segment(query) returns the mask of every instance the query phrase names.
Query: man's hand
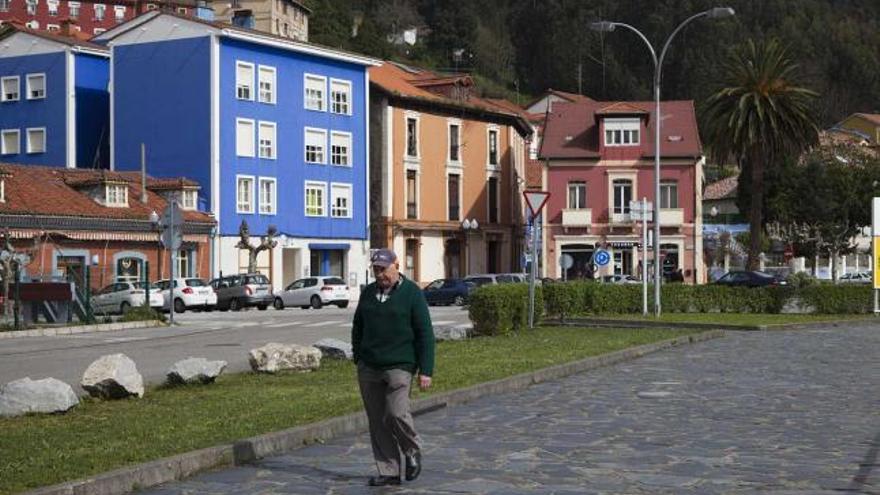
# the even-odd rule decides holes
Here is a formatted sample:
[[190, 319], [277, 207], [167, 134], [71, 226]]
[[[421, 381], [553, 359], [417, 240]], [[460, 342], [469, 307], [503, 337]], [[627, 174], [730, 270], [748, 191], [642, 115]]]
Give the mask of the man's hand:
[[419, 386], [420, 390], [426, 390], [431, 387], [432, 382], [432, 378], [429, 376], [423, 375], [419, 374], [421, 375], [418, 375]]

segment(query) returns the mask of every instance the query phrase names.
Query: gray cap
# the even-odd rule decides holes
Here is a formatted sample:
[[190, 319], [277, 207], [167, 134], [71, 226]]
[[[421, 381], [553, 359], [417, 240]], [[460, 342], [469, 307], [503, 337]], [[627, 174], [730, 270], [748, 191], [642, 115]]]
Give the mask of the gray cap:
[[397, 255], [391, 250], [385, 248], [381, 248], [374, 251], [371, 257], [371, 265], [376, 266], [388, 267], [392, 264], [397, 261]]

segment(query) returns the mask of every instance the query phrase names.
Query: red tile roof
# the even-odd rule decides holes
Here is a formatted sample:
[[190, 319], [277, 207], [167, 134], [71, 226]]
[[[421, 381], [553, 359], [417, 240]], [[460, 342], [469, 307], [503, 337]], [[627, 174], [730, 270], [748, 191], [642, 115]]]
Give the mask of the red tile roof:
[[[647, 116], [647, 135], [642, 138], [642, 157], [654, 157], [654, 101], [598, 102], [592, 100], [588, 102], [572, 103], [557, 103], [553, 105], [553, 111], [548, 113], [544, 128], [540, 157], [545, 158], [599, 158], [599, 121], [597, 117], [603, 110], [615, 105], [625, 104], [629, 110], [644, 112]], [[693, 101], [661, 101], [661, 111], [663, 115], [663, 124], [661, 128], [661, 157], [699, 157], [702, 153], [702, 147], [699, 136]]]
[[717, 181], [706, 186], [703, 196], [703, 200], [718, 200], [731, 198], [736, 196], [738, 184], [738, 175], [736, 175]]
[[[0, 164], [0, 172], [5, 173], [4, 182], [5, 201], [0, 204], [0, 215], [50, 216], [57, 217], [81, 217], [126, 220], [147, 220], [152, 210], [161, 213], [167, 205], [165, 198], [153, 191], [151, 185], [166, 183], [166, 179], [147, 178], [147, 203], [140, 202], [141, 190], [140, 174], [136, 172], [113, 172], [102, 170], [72, 169], [26, 165]], [[128, 184], [129, 207], [109, 207], [99, 204], [77, 188], [100, 183], [101, 179]], [[184, 221], [199, 223], [214, 223], [213, 219], [207, 213], [195, 211], [184, 211]]]

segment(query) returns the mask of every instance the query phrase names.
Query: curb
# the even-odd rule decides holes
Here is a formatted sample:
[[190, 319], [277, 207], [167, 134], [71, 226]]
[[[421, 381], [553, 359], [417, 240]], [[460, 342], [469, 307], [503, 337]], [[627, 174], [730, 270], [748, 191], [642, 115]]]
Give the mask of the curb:
[[102, 332], [153, 327], [168, 326], [158, 320], [149, 320], [147, 321], [121, 322], [105, 324], [85, 325], [62, 327], [43, 328], [26, 330], [0, 332], [0, 339], [9, 338], [39, 337]]
[[[100, 474], [93, 477], [41, 488], [26, 493], [30, 495], [118, 495], [182, 479], [202, 471], [246, 464], [265, 457], [280, 454], [342, 435], [366, 431], [368, 427], [366, 415], [362, 412], [330, 419], [320, 422], [239, 440], [233, 443], [181, 454]], [[439, 394], [414, 401], [411, 408], [414, 417], [454, 405], [463, 404], [482, 397], [522, 390], [532, 385], [615, 364], [667, 349], [722, 337], [724, 332], [716, 330], [635, 347], [538, 370]]]
[[830, 320], [821, 322], [748, 325], [683, 322], [673, 322], [600, 318], [571, 318], [564, 321], [556, 320], [542, 320], [542, 325], [578, 326], [610, 328], [653, 328], [676, 329], [713, 330], [740, 331], [803, 330], [833, 326], [834, 327], [848, 323], [880, 323], [880, 319], [875, 322], [870, 319]]

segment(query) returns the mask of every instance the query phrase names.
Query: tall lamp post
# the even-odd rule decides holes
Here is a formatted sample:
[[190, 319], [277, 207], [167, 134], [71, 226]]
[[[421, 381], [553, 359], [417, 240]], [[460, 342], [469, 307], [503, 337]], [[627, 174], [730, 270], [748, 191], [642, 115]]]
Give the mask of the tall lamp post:
[[693, 15], [679, 24], [667, 38], [660, 53], [659, 60], [653, 46], [644, 34], [630, 24], [608, 21], [600, 21], [591, 23], [590, 28], [595, 31], [604, 32], [612, 32], [618, 27], [629, 29], [638, 35], [649, 49], [654, 65], [653, 89], [655, 102], [655, 128], [654, 151], [655, 158], [654, 171], [654, 182], [655, 190], [653, 215], [654, 221], [653, 236], [654, 246], [654, 298], [655, 314], [658, 318], [661, 314], [661, 292], [662, 264], [660, 260], [660, 140], [661, 130], [660, 89], [662, 66], [669, 45], [678, 32], [691, 22], [702, 17], [713, 19], [720, 19], [735, 15], [734, 9], [727, 7], [717, 7]]
[[470, 271], [469, 238], [470, 231], [475, 231], [479, 226], [477, 219], [466, 219], [461, 223], [464, 233], [465, 249], [465, 273], [461, 275], [463, 277], [468, 275]]

